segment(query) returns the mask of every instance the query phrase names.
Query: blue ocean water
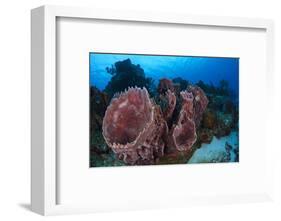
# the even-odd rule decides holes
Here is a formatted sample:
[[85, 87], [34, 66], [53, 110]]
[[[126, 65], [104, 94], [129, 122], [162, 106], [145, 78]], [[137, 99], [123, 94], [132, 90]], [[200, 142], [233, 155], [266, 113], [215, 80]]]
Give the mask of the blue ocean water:
[[125, 60], [129, 58], [134, 65], [139, 64], [144, 70], [146, 77], [151, 77], [157, 85], [160, 78], [166, 78], [172, 79], [178, 77], [180, 77], [194, 84], [200, 80], [207, 84], [211, 84], [218, 86], [220, 81], [223, 80], [227, 81], [231, 90], [237, 95], [239, 90], [239, 58], [230, 58], [208, 57], [178, 56], [145, 55], [125, 54], [119, 54], [97, 53], [92, 52], [90, 55], [90, 85], [95, 86], [102, 91], [111, 79], [112, 75], [106, 71], [106, 67], [111, 67], [116, 62]]

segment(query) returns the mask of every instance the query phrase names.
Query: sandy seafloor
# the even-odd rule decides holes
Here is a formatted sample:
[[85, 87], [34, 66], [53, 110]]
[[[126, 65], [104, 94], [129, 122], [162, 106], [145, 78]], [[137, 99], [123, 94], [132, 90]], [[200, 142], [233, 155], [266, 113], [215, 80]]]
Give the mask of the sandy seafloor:
[[[233, 131], [227, 136], [223, 137], [219, 138], [219, 139], [215, 137], [213, 138], [211, 143], [209, 144], [202, 144], [202, 146], [194, 152], [193, 156], [189, 159], [188, 163], [190, 164], [197, 163], [201, 163], [222, 162], [226, 162], [225, 159], [229, 158], [229, 162], [237, 162], [237, 153], [239, 152], [238, 148], [238, 133], [237, 131]], [[226, 142], [232, 146], [232, 147], [228, 152], [226, 146]]]

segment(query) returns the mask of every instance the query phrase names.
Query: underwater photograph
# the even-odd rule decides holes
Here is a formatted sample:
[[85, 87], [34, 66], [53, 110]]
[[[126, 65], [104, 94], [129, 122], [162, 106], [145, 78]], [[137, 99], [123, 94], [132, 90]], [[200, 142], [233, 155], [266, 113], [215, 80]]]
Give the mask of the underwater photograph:
[[239, 162], [239, 58], [186, 56], [166, 55], [99, 53], [89, 52], [90, 96], [90, 138], [89, 145], [90, 157], [89, 161], [90, 167], [102, 167], [148, 165], [189, 164], [204, 163], [216, 163]]

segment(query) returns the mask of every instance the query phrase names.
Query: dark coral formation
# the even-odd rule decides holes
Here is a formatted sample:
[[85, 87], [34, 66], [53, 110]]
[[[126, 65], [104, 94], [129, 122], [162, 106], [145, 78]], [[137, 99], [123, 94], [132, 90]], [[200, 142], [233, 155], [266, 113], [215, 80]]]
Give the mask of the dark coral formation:
[[201, 124], [197, 131], [198, 135], [198, 142], [200, 146], [202, 142], [203, 143], [210, 143], [215, 135], [218, 138], [229, 135], [232, 130], [238, 130], [238, 101], [235, 103], [237, 95], [235, 95], [233, 91], [229, 89], [228, 82], [222, 79], [217, 87], [212, 84], [206, 84], [202, 81], [199, 81], [196, 85], [200, 87], [206, 94], [209, 101], [207, 108], [203, 114]]
[[176, 106], [176, 97], [174, 85], [172, 81], [168, 79], [164, 78], [162, 79], [160, 79], [157, 90], [159, 96], [160, 106], [163, 112], [164, 118], [168, 123], [172, 117], [174, 111]]
[[175, 77], [177, 78], [173, 78], [172, 80], [174, 84], [174, 86], [176, 89], [177, 87], [179, 91], [182, 91], [187, 89], [188, 85], [190, 85], [190, 82], [181, 78], [182, 77]]
[[152, 78], [149, 78], [145, 77], [145, 73], [143, 69], [138, 65], [132, 64], [131, 60], [130, 59], [126, 59], [126, 60], [117, 62], [110, 68], [106, 68], [107, 72], [111, 74], [112, 76], [104, 91], [108, 94], [110, 98], [116, 93], [123, 91], [129, 87], [143, 87], [147, 88], [151, 93], [153, 89], [153, 82]]
[[102, 92], [95, 87], [93, 86], [91, 87], [90, 88], [90, 110], [91, 124], [90, 126], [93, 131], [97, 129], [101, 129], [103, 118], [104, 114], [109, 103], [109, 99], [106, 93]]
[[174, 86], [173, 82], [169, 79], [164, 78], [160, 80], [159, 83], [157, 90], [160, 96], [161, 95], [165, 95], [168, 90], [170, 90], [172, 93], [175, 92]]
[[229, 90], [229, 85], [227, 81], [223, 80], [220, 81], [218, 87], [214, 86], [211, 82], [211, 84], [206, 84], [202, 81], [200, 80], [196, 85], [200, 87], [204, 92], [208, 94], [224, 96], [228, 96], [232, 93], [230, 89]]

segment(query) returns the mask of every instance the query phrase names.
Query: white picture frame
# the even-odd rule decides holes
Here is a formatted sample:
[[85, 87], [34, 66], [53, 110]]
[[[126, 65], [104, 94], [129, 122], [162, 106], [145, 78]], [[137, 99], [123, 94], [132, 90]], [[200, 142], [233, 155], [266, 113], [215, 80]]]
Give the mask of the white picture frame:
[[58, 182], [60, 174], [57, 169], [58, 162], [57, 139], [57, 109], [58, 101], [57, 96], [58, 86], [56, 72], [57, 72], [56, 59], [57, 48], [56, 35], [57, 26], [56, 25], [57, 18], [93, 19], [98, 20], [139, 22], [159, 24], [180, 25], [192, 25], [205, 27], [234, 28], [239, 28], [263, 30], [266, 36], [265, 54], [266, 58], [266, 69], [264, 73], [266, 80], [264, 84], [268, 106], [273, 106], [273, 96], [268, 96], [274, 92], [273, 83], [274, 79], [273, 70], [273, 21], [264, 19], [235, 18], [229, 17], [201, 16], [178, 14], [162, 14], [142, 12], [103, 10], [73, 7], [53, 6], [43, 6], [32, 10], [31, 15], [31, 55], [31, 76], [32, 90], [31, 94], [32, 106], [32, 123], [31, 156], [32, 160], [31, 169], [31, 207], [34, 212], [44, 215], [48, 215], [102, 211], [134, 209], [143, 208], [149, 208], [170, 207], [189, 204], [229, 203], [236, 202], [252, 202], [270, 200], [272, 199], [272, 187], [273, 183], [272, 174], [272, 159], [270, 138], [270, 126], [273, 121], [269, 108], [266, 112], [266, 116], [263, 120], [267, 127], [263, 129], [267, 136], [263, 138], [266, 145], [263, 150], [266, 152], [264, 165], [266, 181], [263, 190], [257, 193], [233, 193], [230, 191], [228, 195], [223, 195], [219, 196], [213, 195], [208, 196], [196, 195], [186, 200], [180, 198], [175, 205], [174, 201], [159, 203], [149, 199], [140, 203], [137, 200], [127, 207], [122, 205], [116, 207], [112, 206], [102, 206], [98, 208], [93, 204], [92, 206], [86, 205], [82, 202], [78, 202], [74, 205], [58, 203]]

